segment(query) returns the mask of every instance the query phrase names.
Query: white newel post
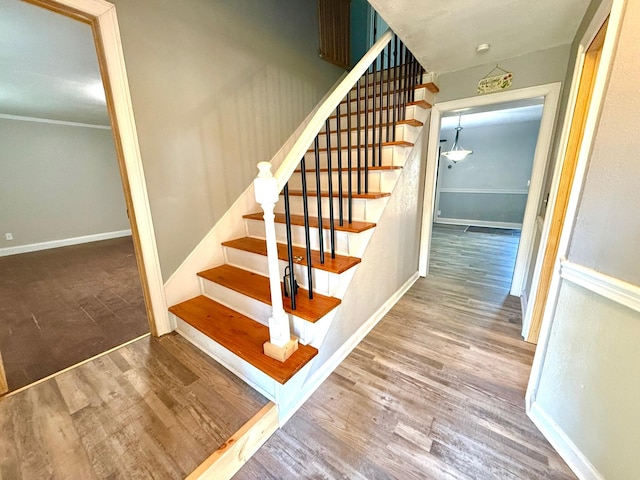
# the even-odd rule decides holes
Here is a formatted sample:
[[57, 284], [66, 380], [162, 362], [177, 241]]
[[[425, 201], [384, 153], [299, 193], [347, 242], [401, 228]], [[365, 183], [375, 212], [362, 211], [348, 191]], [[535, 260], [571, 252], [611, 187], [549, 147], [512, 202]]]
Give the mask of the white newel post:
[[279, 197], [279, 193], [276, 178], [272, 175], [270, 162], [260, 162], [257, 166], [260, 172], [254, 182], [255, 198], [264, 211], [265, 232], [272, 307], [272, 313], [268, 320], [270, 339], [264, 345], [264, 353], [269, 356], [278, 360], [284, 361], [295, 352], [298, 346], [298, 339], [290, 335], [289, 315], [284, 311], [280, 282], [280, 276], [276, 237], [274, 209]]

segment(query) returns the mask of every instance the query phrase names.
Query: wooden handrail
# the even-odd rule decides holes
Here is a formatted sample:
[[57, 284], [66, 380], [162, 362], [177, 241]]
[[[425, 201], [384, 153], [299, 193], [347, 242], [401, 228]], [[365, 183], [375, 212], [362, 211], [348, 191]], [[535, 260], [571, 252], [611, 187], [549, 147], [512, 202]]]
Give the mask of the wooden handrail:
[[320, 106], [303, 131], [275, 173], [278, 191], [282, 191], [291, 176], [298, 166], [301, 159], [325, 123], [325, 120], [333, 114], [338, 106], [356, 83], [369, 68], [373, 62], [384, 49], [393, 37], [393, 32], [389, 28], [354, 67], [350, 72], [328, 97], [322, 106]]

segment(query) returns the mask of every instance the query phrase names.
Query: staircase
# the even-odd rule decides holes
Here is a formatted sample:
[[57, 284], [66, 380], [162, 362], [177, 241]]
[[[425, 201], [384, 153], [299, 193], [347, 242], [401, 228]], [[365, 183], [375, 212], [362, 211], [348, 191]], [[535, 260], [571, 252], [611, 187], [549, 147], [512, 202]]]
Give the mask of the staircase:
[[[256, 181], [256, 197], [260, 197], [264, 181], [273, 186], [279, 197], [243, 215], [245, 235], [222, 242], [225, 263], [198, 272], [200, 295], [170, 307], [178, 332], [277, 404], [281, 412], [290, 411], [303, 390], [314, 361], [333, 322], [347, 288], [358, 288], [351, 281], [410, 154], [428, 116], [429, 103], [437, 89], [433, 83], [421, 84], [422, 70], [410, 53], [391, 32], [387, 32], [346, 78], [347, 86], [338, 87], [327, 101], [329, 114], [310, 122], [298, 143], [305, 148], [293, 147], [273, 178], [268, 162], [260, 165], [261, 173]], [[279, 339], [296, 336], [298, 347], [284, 362], [265, 354], [265, 342], [285, 348]], [[296, 281], [299, 287], [294, 300], [284, 294], [283, 273], [287, 267], [294, 273], [286, 287], [291, 291]]]

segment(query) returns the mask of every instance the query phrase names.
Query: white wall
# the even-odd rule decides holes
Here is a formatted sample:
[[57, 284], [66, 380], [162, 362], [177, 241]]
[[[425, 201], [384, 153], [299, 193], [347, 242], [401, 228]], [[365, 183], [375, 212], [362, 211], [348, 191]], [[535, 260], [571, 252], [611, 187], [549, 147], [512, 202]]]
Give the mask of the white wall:
[[115, 0], [144, 166], [163, 277], [167, 279], [249, 184], [257, 173], [256, 163], [270, 159], [343, 71], [318, 57], [317, 1], [244, 0], [229, 2], [201, 0], [166, 1]]
[[[561, 81], [565, 79], [571, 44], [557, 47], [503, 60], [499, 62], [500, 67], [514, 73], [511, 90]], [[437, 102], [441, 102], [477, 96], [477, 83], [495, 67], [495, 62], [459, 71], [452, 72], [439, 75], [437, 81], [440, 91], [437, 97]]]
[[[130, 229], [111, 130], [26, 121], [22, 121], [0, 118], [0, 248], [6, 248]], [[7, 232], [13, 233], [14, 241], [4, 240]]]
[[[527, 198], [528, 187], [541, 120], [466, 127], [462, 129], [460, 137], [461, 144], [466, 148], [473, 150], [473, 154], [462, 161], [455, 164], [442, 155], [439, 164], [437, 189], [436, 222], [473, 224], [489, 226], [499, 226], [506, 223], [521, 225]], [[441, 129], [440, 140], [448, 140], [440, 144], [443, 152], [451, 148], [455, 137], [455, 129]]]
[[594, 283], [589, 277], [583, 287], [562, 279], [557, 305], [551, 324], [550, 338], [534, 404], [551, 419], [604, 478], [611, 480], [637, 478], [640, 471], [640, 358], [638, 347], [640, 343], [640, 267], [638, 215], [640, 211], [640, 164], [637, 159], [640, 148], [640, 100], [638, 96], [637, 79], [640, 74], [640, 59], [637, 54], [640, 43], [640, 2], [628, 1], [619, 40], [593, 145], [568, 255], [569, 261], [609, 275], [612, 281], [636, 300], [632, 309], [593, 291]]

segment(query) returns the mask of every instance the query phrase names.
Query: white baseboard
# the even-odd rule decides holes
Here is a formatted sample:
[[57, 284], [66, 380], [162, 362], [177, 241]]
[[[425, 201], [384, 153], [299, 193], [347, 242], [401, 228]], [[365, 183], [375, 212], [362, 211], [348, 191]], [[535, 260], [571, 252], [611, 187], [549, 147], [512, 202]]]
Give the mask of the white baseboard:
[[0, 249], [0, 257], [18, 254], [38, 251], [75, 245], [111, 239], [133, 235], [130, 229], [127, 230], [123, 230], [83, 236], [44, 242], [3, 248]]
[[441, 217], [437, 217], [434, 223], [439, 224], [466, 225], [484, 227], [497, 228], [520, 229], [522, 228], [522, 223], [513, 223], [505, 222], [487, 221], [467, 219], [457, 219]]
[[294, 403], [292, 407], [285, 412], [281, 412], [280, 426], [282, 427], [293, 415], [309, 398], [341, 363], [378, 323], [413, 285], [420, 278], [419, 272], [415, 272], [372, 316], [366, 321], [360, 327], [305, 383], [299, 399]]
[[580, 480], [606, 480], [589, 461], [568, 436], [538, 404], [534, 402], [527, 413], [532, 421]]

